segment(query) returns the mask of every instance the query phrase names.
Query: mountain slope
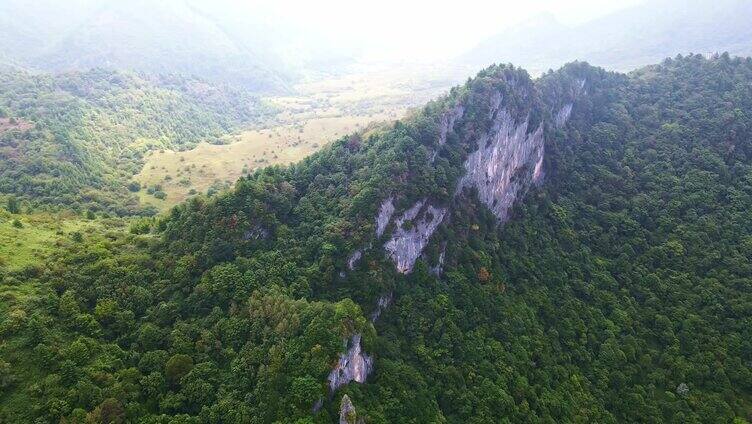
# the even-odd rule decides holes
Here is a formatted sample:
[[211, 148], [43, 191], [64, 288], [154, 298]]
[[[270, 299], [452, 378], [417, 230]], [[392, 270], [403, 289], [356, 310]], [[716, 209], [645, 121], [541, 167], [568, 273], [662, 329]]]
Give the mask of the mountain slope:
[[0, 119], [18, 121], [17, 125], [0, 125], [0, 193], [14, 195], [36, 206], [61, 206], [104, 210], [122, 215], [138, 212], [136, 198], [125, 188], [132, 176], [138, 173], [143, 155], [153, 149], [191, 146], [207, 138], [216, 137], [263, 114], [264, 108], [258, 100], [244, 91], [209, 84], [204, 81], [174, 76], [154, 78], [127, 73], [99, 69], [55, 75], [35, 74], [13, 69], [0, 70]]
[[238, 181], [234, 191], [213, 199], [193, 199], [154, 224], [154, 235], [134, 235], [104, 243], [85, 241], [60, 256], [50, 271], [32, 270], [4, 275], [4, 284], [27, 284], [39, 294], [29, 300], [4, 300], [0, 370], [5, 382], [0, 417], [12, 421], [42, 419], [215, 422], [333, 422], [337, 417], [368, 422], [725, 422], [748, 418], [752, 387], [750, 330], [751, 281], [752, 141], [752, 60], [721, 56], [708, 59], [698, 56], [674, 59], [624, 76], [576, 62], [533, 81], [523, 69], [496, 65], [394, 126], [344, 137], [293, 167], [264, 169]]
[[726, 51], [738, 55], [747, 55], [751, 53], [752, 31], [747, 23], [752, 17], [752, 4], [744, 0], [722, 0], [718, 1], [696, 0], [689, 1], [662, 0], [648, 2], [572, 27], [566, 27], [549, 16], [542, 16], [487, 39], [460, 57], [459, 61], [484, 67], [501, 57], [511, 62], [539, 71], [544, 71], [564, 62], [575, 60], [582, 60], [611, 69], [620, 70], [631, 70], [678, 54], [697, 53], [702, 54]]

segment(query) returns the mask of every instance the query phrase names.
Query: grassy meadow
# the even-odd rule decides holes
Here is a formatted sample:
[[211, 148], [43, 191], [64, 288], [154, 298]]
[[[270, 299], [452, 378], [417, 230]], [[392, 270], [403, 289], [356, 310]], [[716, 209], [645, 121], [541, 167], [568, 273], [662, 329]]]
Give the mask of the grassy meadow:
[[[371, 70], [358, 72], [330, 78], [313, 78], [298, 85], [294, 95], [273, 97], [264, 99], [280, 111], [273, 119], [262, 126], [224, 137], [222, 144], [201, 143], [191, 150], [179, 151], [166, 150], [152, 151], [146, 158], [144, 167], [134, 178], [140, 185], [139, 198], [142, 205], [151, 205], [162, 211], [196, 194], [219, 191], [229, 187], [241, 176], [258, 168], [273, 165], [285, 165], [299, 161], [328, 143], [377, 123], [390, 122], [400, 118], [411, 108], [443, 92], [450, 84], [444, 75], [427, 80], [425, 74], [414, 70], [407, 72], [379, 72]], [[153, 192], [161, 192], [156, 198]]]

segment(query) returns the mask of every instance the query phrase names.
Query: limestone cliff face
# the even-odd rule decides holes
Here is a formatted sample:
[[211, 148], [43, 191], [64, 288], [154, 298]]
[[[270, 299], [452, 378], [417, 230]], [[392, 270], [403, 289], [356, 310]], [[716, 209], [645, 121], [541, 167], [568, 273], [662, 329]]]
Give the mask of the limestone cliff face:
[[[394, 198], [393, 197], [389, 197], [380, 204], [379, 212], [375, 219], [376, 226], [375, 233], [377, 239], [383, 235], [390, 221], [395, 210], [393, 202]], [[358, 249], [351, 253], [347, 261], [347, 266], [350, 271], [354, 270], [357, 263], [362, 257], [364, 252], [372, 248], [370, 243], [364, 247]]]
[[363, 383], [370, 372], [372, 368], [373, 361], [371, 357], [362, 351], [361, 342], [361, 334], [354, 334], [348, 343], [348, 347], [345, 353], [341, 354], [337, 364], [330, 373], [328, 379], [330, 391], [333, 392], [340, 387], [347, 384], [352, 381]]
[[561, 107], [561, 108], [557, 113], [555, 117], [555, 127], [559, 128], [563, 127], [571, 114], [572, 109], [573, 105], [572, 103], [568, 103]]
[[358, 249], [350, 255], [347, 262], [349, 270], [353, 270], [355, 268], [355, 264], [361, 259], [363, 253], [363, 249]]
[[411, 272], [417, 258], [421, 255], [431, 236], [442, 221], [447, 211], [447, 207], [436, 207], [427, 203], [426, 198], [417, 202], [400, 217], [395, 222], [395, 230], [391, 239], [383, 246], [399, 272], [405, 274]]
[[379, 318], [381, 314], [391, 303], [393, 299], [393, 293], [390, 292], [379, 297], [376, 308], [372, 313], [370, 317], [371, 322], [374, 323]]
[[393, 202], [393, 197], [389, 197], [389, 198], [383, 201], [379, 209], [379, 212], [376, 218], [376, 237], [379, 238], [383, 235], [386, 228], [395, 210]]
[[446, 143], [448, 133], [453, 130], [454, 127], [458, 120], [463, 117], [465, 110], [464, 104], [457, 104], [442, 115], [439, 125], [439, 137], [437, 141], [437, 146], [432, 154], [431, 159], [432, 163], [437, 156], [441, 147]]
[[477, 140], [478, 147], [468, 158], [465, 163], [465, 174], [458, 187], [460, 189], [473, 187], [477, 189], [480, 200], [491, 210], [502, 223], [507, 220], [509, 210], [518, 197], [519, 192], [533, 182], [542, 180], [543, 174], [542, 165], [544, 151], [543, 124], [538, 125], [533, 131], [528, 132], [528, 118], [517, 120], [504, 108], [495, 110], [492, 130]]
[[444, 242], [441, 247], [441, 250], [438, 257], [437, 263], [429, 268], [429, 272], [435, 276], [439, 276], [442, 274], [446, 255], [446, 242]]
[[[499, 222], [503, 223], [508, 219], [511, 208], [529, 186], [541, 184], [545, 176], [544, 161], [545, 147], [544, 130], [547, 123], [544, 119], [532, 128], [530, 124], [530, 116], [515, 115], [502, 94], [498, 93], [491, 98], [489, 112], [492, 122], [489, 130], [473, 139], [477, 147], [469, 156], [465, 162], [465, 173], [458, 186], [458, 192], [466, 188], [476, 188], [480, 199], [496, 216]], [[563, 128], [571, 115], [575, 100], [586, 92], [586, 81], [578, 78], [561, 95], [550, 97], [548, 107], [553, 109], [550, 114], [550, 126], [554, 128]], [[510, 85], [515, 86], [515, 81], [509, 81]]]

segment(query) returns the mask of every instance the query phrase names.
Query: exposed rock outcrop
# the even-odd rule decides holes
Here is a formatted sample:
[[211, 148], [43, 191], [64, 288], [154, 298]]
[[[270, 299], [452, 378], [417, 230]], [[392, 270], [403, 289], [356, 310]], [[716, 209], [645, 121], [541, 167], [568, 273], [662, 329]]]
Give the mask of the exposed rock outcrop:
[[356, 411], [352, 402], [346, 393], [341, 400], [340, 409], [340, 413], [339, 424], [361, 424], [365, 422], [362, 418], [358, 418]]
[[436, 276], [440, 276], [443, 271], [446, 253], [446, 243], [444, 243], [439, 254], [438, 260], [436, 264], [432, 267], [430, 267], [429, 272]]
[[379, 212], [376, 218], [376, 237], [379, 238], [382, 236], [395, 210], [393, 202], [393, 197], [389, 197], [389, 198], [383, 201], [379, 209]]
[[330, 391], [333, 392], [340, 387], [354, 381], [361, 383], [365, 382], [367, 376], [372, 369], [373, 359], [368, 355], [362, 351], [361, 342], [361, 334], [355, 334], [350, 339], [346, 352], [341, 355], [337, 364], [330, 373], [328, 378]]
[[465, 110], [464, 105], [460, 104], [457, 104], [445, 113], [442, 117], [439, 130], [439, 136], [438, 145], [441, 146], [446, 143], [446, 138], [448, 133], [454, 126], [458, 119], [462, 117]]
[[348, 268], [349, 270], [353, 270], [355, 266], [355, 265], [361, 258], [363, 253], [363, 249], [358, 249], [350, 255], [347, 262]]
[[[519, 108], [519, 98], [508, 102], [500, 90], [489, 94], [483, 110], [491, 124], [479, 130], [477, 126], [470, 126], [464, 140], [476, 148], [466, 158], [463, 177], [459, 180], [455, 195], [467, 188], [477, 189], [480, 201], [492, 211], [500, 223], [505, 222], [514, 203], [531, 184], [541, 184], [544, 177], [544, 129], [548, 127], [545, 122], [536, 120], [531, 126], [531, 119], [540, 109]], [[436, 206], [425, 198], [417, 201], [394, 220], [394, 228], [389, 239], [383, 246], [388, 256], [394, 263], [398, 272], [409, 274], [448, 212], [448, 207]], [[342, 354], [328, 378], [331, 393], [352, 381], [364, 383], [373, 366], [373, 358], [362, 351], [361, 334], [354, 334], [346, 344], [346, 352]], [[551, 91], [548, 102], [550, 125], [559, 129], [564, 126], [572, 113], [574, 101], [585, 89], [585, 80], [577, 80], [561, 95]], [[443, 114], [439, 126], [439, 136], [431, 161], [446, 142], [448, 133], [461, 123], [466, 111], [471, 107], [458, 103]], [[375, 235], [378, 240], [384, 235], [395, 213], [394, 195], [382, 201], [376, 219]], [[340, 423], [356, 423], [354, 408], [346, 395], [341, 404]], [[392, 292], [379, 297], [376, 307], [370, 317], [374, 323], [392, 301]], [[437, 263], [428, 270], [437, 277], [443, 272], [446, 256], [446, 245], [442, 245]], [[355, 250], [346, 261], [350, 271], [372, 245]], [[507, 81], [512, 90], [518, 89], [521, 98], [529, 98], [529, 90], [513, 77]], [[540, 102], [536, 107], [545, 108]]]
[[517, 198], [519, 192], [535, 179], [541, 180], [543, 174], [542, 165], [544, 151], [543, 126], [542, 122], [533, 132], [528, 132], [529, 119], [527, 118], [518, 123], [506, 109], [502, 108], [496, 111], [491, 130], [477, 141], [478, 149], [470, 154], [465, 163], [466, 172], [459, 185], [459, 189], [473, 187], [477, 189], [480, 199], [496, 216], [502, 224], [507, 219], [509, 210]]
[[[363, 384], [373, 368], [373, 358], [362, 350], [361, 341], [361, 334], [355, 334], [351, 338], [347, 346], [346, 352], [340, 356], [337, 364], [329, 375], [328, 380], [331, 393], [352, 381]], [[379, 318], [381, 314], [391, 303], [394, 295], [390, 292], [379, 297], [376, 307], [370, 317], [371, 322], [375, 322]], [[314, 404], [314, 412], [316, 407]]]
[[433, 153], [432, 152], [431, 161], [433, 162], [437, 156], [441, 147], [445, 144], [448, 132], [453, 129], [456, 122], [464, 115], [465, 109], [464, 105], [458, 104], [453, 107], [443, 114], [439, 126], [439, 137], [437, 141], [437, 146]]
[[256, 240], [268, 238], [270, 234], [268, 230], [264, 228], [259, 225], [254, 225], [253, 227], [245, 232], [242, 238], [247, 241], [252, 239]]
[[391, 303], [393, 299], [393, 292], [388, 293], [383, 295], [379, 297], [375, 310], [372, 313], [370, 317], [371, 322], [375, 322], [379, 318], [381, 314]]
[[[436, 207], [429, 204], [424, 209], [425, 199], [417, 202], [400, 217], [395, 221], [396, 227], [391, 239], [383, 246], [395, 264], [398, 272], [406, 274], [411, 272], [417, 258], [421, 255], [431, 236], [442, 221], [447, 211], [447, 207]], [[416, 219], [422, 210], [423, 214], [420, 219]], [[408, 228], [407, 222], [411, 223]]]
[[[377, 238], [380, 238], [384, 233], [390, 221], [395, 210], [393, 202], [394, 200], [393, 196], [391, 196], [384, 200], [380, 206], [378, 214], [375, 219], [376, 225], [375, 233]], [[366, 247], [356, 250], [348, 257], [347, 264], [349, 270], [353, 271], [357, 262], [361, 259], [364, 252], [372, 247], [370, 243]]]
[[567, 103], [558, 111], [555, 117], [555, 124], [556, 128], [562, 128], [567, 121], [571, 113], [573, 107], [573, 103]]

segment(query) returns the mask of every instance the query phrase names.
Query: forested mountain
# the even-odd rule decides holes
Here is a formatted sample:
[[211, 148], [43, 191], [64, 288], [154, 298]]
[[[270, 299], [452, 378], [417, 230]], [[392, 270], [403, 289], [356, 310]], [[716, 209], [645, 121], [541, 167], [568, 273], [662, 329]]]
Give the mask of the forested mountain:
[[142, 212], [134, 195], [127, 188], [131, 178], [141, 169], [143, 155], [153, 149], [190, 147], [203, 140], [219, 136], [264, 114], [267, 109], [258, 99], [245, 91], [186, 77], [165, 75], [158, 77], [98, 69], [52, 75], [32, 73], [8, 67], [0, 70], [0, 193], [15, 196], [33, 206], [61, 206], [78, 210], [102, 210], [120, 215]]
[[490, 422], [747, 422], [752, 410], [752, 266], [752, 59], [692, 56], [675, 58], [625, 75], [574, 62], [534, 80], [524, 70], [508, 65], [493, 66], [411, 116], [388, 127], [343, 137], [295, 166], [265, 168], [239, 180], [232, 192], [209, 199], [197, 197], [160, 219], [143, 219], [128, 236], [90, 237], [64, 247], [51, 265], [2, 274], [4, 285], [24, 285], [27, 298], [1, 301], [0, 421], [6, 422], [293, 422], [297, 423]]
[[748, 23], [752, 17], [752, 3], [746, 0], [659, 0], [646, 2], [576, 26], [567, 26], [559, 22], [551, 15], [542, 15], [511, 28], [482, 42], [460, 57], [460, 62], [486, 66], [494, 62], [500, 57], [533, 70], [544, 71], [565, 62], [576, 60], [585, 60], [608, 69], [625, 71], [656, 62], [665, 57], [690, 53], [705, 54], [725, 51], [739, 55], [752, 54], [752, 28]]
[[314, 50], [318, 60], [336, 59], [337, 55], [315, 45], [318, 39], [309, 35], [305, 45], [291, 30], [290, 26], [261, 15], [253, 5], [245, 5], [241, 2], [188, 0], [135, 0], [121, 1], [99, 0], [4, 0], [0, 5], [0, 55], [21, 66], [51, 72], [84, 71], [94, 68], [143, 72], [154, 74], [167, 73], [194, 76], [216, 83], [231, 83], [254, 91], [283, 92], [289, 89], [289, 84]]

